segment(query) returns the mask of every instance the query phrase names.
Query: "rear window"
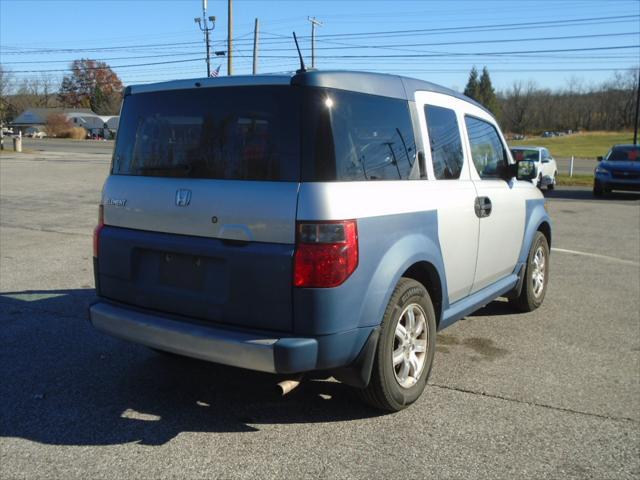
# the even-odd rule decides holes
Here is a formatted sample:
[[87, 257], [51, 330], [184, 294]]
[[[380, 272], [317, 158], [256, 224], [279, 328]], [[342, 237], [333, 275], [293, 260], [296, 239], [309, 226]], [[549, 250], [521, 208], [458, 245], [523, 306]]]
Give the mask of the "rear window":
[[113, 174], [220, 179], [251, 180], [299, 181], [300, 150], [299, 91], [286, 86], [225, 87], [166, 91], [135, 94], [125, 98], [113, 160]]
[[250, 86], [191, 89], [134, 94], [125, 98], [114, 155], [112, 174], [131, 175], [265, 181], [344, 181], [418, 179], [415, 141], [408, 103], [404, 100], [333, 89], [287, 86]]
[[420, 177], [415, 166], [416, 148], [409, 108], [406, 100], [332, 89], [310, 88], [304, 92], [303, 111], [304, 120], [303, 139], [304, 162], [302, 173], [302, 181], [340, 181], [395, 180]]

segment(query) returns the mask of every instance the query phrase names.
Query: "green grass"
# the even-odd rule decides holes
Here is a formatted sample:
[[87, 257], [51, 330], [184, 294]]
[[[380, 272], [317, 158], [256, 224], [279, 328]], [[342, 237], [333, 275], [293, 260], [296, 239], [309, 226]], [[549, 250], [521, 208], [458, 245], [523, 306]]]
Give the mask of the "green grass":
[[512, 141], [508, 142], [510, 146], [526, 145], [547, 147], [553, 156], [558, 157], [594, 158], [605, 155], [613, 144], [633, 143], [633, 132], [585, 132], [559, 137], [555, 137], [543, 138], [539, 136], [531, 136], [524, 140]]
[[593, 186], [593, 175], [574, 175], [573, 177], [563, 174], [559, 174], [556, 178], [558, 186]]

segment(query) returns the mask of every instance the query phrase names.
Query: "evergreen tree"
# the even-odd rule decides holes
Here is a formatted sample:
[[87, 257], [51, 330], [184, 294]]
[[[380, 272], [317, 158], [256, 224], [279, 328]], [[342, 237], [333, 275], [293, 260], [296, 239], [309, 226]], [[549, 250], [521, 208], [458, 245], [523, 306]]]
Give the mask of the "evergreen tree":
[[482, 75], [478, 84], [479, 98], [475, 98], [495, 115], [498, 115], [499, 107], [496, 93], [493, 87], [487, 67], [485, 66], [482, 71]]
[[478, 76], [478, 72], [475, 66], [473, 66], [470, 72], [468, 81], [463, 94], [477, 101], [479, 101], [480, 90]]

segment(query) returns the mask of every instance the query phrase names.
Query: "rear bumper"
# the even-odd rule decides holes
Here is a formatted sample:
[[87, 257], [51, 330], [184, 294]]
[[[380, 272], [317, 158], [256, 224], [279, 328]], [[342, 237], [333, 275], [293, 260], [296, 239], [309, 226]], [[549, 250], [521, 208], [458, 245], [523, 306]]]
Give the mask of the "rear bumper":
[[90, 321], [96, 329], [119, 338], [151, 347], [191, 357], [236, 367], [272, 373], [294, 373], [331, 368], [338, 368], [351, 364], [359, 354], [373, 329], [358, 329], [316, 337], [299, 338], [274, 336], [272, 332], [257, 333], [211, 325], [196, 324], [152, 312], [144, 311], [105, 301], [99, 301], [89, 308]]

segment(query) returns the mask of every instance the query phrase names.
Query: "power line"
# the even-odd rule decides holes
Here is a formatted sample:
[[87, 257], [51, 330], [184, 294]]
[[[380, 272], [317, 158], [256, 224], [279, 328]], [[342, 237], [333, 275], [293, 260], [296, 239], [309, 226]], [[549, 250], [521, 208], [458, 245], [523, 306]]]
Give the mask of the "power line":
[[[132, 64], [113, 66], [108, 66], [107, 68], [113, 69], [118, 68], [126, 68], [143, 66], [147, 66], [169, 64], [185, 63], [189, 62], [202, 61], [204, 58], [193, 58], [195, 59], [178, 60], [161, 62], [157, 62], [137, 64]], [[12, 73], [37, 73], [60, 72], [70, 72], [66, 69], [54, 69], [52, 70], [20, 70], [12, 71]], [[106, 68], [104, 67], [89, 67], [85, 70], [100, 70]]]
[[478, 28], [487, 29], [501, 28], [508, 29], [519, 29], [525, 26], [557, 26], [561, 24], [566, 25], [572, 25], [578, 23], [606, 20], [626, 20], [640, 17], [640, 15], [620, 15], [622, 16], [595, 17], [565, 20], [513, 23], [477, 26], [445, 27], [430, 29], [421, 29], [399, 30], [376, 32], [360, 32], [336, 34], [330, 34], [319, 36], [318, 38], [350, 37], [366, 35], [369, 36], [381, 36], [400, 33], [405, 34], [412, 33], [439, 32], [467, 32]]
[[[360, 37], [381, 37], [398, 34], [406, 35], [420, 33], [426, 34], [433, 33], [467, 33], [483, 31], [501, 31], [517, 29], [522, 29], [526, 27], [544, 27], [571, 26], [581, 23], [606, 20], [606, 23], [614, 23], [608, 20], [619, 20], [631, 21], [640, 17], [640, 15], [625, 15], [623, 16], [595, 17], [539, 22], [530, 22], [466, 26], [462, 27], [446, 27], [426, 29], [414, 29], [404, 30], [359, 32], [321, 35], [316, 37], [319, 42], [329, 38]], [[36, 54], [92, 52], [135, 49], [140, 48], [173, 47], [187, 45], [198, 45], [202, 42], [174, 42], [172, 43], [161, 43], [84, 48], [44, 49], [33, 47], [0, 46], [4, 54]], [[271, 44], [291, 42], [291, 36], [271, 33], [270, 35], [283, 39], [281, 42], [271, 38]], [[300, 35], [298, 39], [308, 39], [312, 36]], [[249, 34], [246, 34], [236, 38], [241, 39]], [[8, 47], [17, 51], [6, 51]], [[252, 43], [249, 38], [245, 43]], [[234, 38], [234, 42], [239, 41]], [[264, 40], [268, 42], [269, 38]]]
[[[91, 60], [93, 60], [102, 62], [116, 60], [127, 60], [151, 58], [157, 58], [177, 56], [183, 56], [194, 55], [194, 52], [180, 52], [182, 53], [159, 54], [154, 55], [136, 56], [121, 57], [103, 58], [96, 58]], [[71, 59], [67, 60], [47, 60], [7, 62], [3, 62], [3, 65], [26, 64], [39, 64], [62, 63], [71, 63], [78, 59]]]
[[175, 46], [180, 45], [200, 45], [202, 42], [181, 42], [177, 43], [144, 44], [140, 45], [131, 45], [107, 47], [63, 49], [42, 49], [5, 46], [0, 46], [3, 49], [9, 48], [20, 49], [20, 51], [12, 52], [3, 52], [3, 54], [12, 54], [57, 53], [91, 52], [100, 51], [107, 51], [138, 48]]
[[[621, 46], [601, 47], [592, 47], [565, 49], [530, 50], [516, 51], [478, 52], [442, 52], [418, 54], [386, 54], [364, 55], [326, 55], [319, 57], [326, 59], [338, 59], [342, 58], [346, 59], [373, 58], [424, 58], [454, 56], [495, 56], [542, 53], [569, 52], [629, 49], [640, 48], [640, 45], [625, 45]], [[263, 58], [294, 58], [294, 55], [264, 55]]]

